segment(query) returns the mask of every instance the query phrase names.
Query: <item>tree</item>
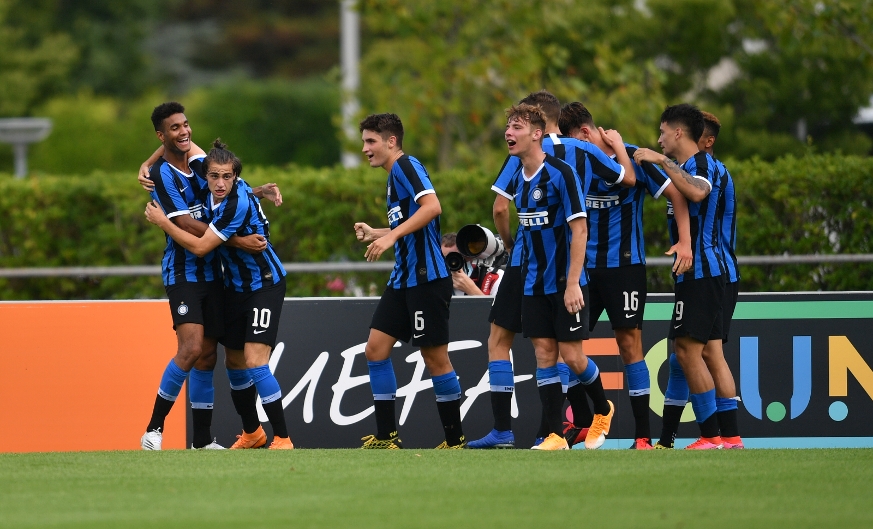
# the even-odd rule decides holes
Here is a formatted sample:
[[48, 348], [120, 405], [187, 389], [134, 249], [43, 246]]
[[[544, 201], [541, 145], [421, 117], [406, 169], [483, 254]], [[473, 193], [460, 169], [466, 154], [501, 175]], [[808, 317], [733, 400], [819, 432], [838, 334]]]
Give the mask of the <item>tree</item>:
[[36, 35], [30, 33], [20, 26], [10, 16], [12, 0], [0, 0], [0, 47], [3, 51], [0, 55], [0, 116], [26, 116], [37, 103], [66, 87], [66, 78], [78, 56], [78, 52], [68, 35], [58, 32], [47, 32]]
[[614, 47], [609, 39], [611, 24], [632, 12], [632, 2], [620, 2], [618, 11], [613, 2], [602, 1], [579, 3], [569, 0], [557, 0], [546, 4], [515, 0], [487, 0], [480, 2], [424, 0], [412, 4], [398, 0], [366, 0], [361, 7], [367, 30], [367, 49], [362, 59], [362, 87], [359, 94], [364, 113], [392, 111], [401, 116], [417, 157], [440, 168], [475, 165], [493, 167], [506, 155], [501, 140], [506, 118], [501, 111], [532, 91], [547, 88], [563, 101], [581, 100], [590, 106], [600, 122], [631, 128], [638, 137], [653, 135], [662, 106], [661, 75], [651, 62], [635, 61], [631, 49]]

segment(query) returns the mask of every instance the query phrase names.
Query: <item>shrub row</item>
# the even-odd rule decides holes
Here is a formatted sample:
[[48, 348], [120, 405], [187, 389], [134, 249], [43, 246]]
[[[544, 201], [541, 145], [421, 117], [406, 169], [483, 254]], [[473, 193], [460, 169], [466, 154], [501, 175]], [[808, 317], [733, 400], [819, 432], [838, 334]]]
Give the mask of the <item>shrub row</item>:
[[[0, 267], [98, 266], [159, 264], [164, 244], [163, 234], [142, 217], [147, 197], [130, 172], [123, 174], [97, 172], [88, 176], [49, 176], [20, 180], [0, 174]], [[873, 196], [867, 186], [873, 175], [873, 158], [813, 155], [801, 158], [787, 157], [771, 164], [758, 161], [730, 162], [739, 202], [738, 227], [738, 254], [745, 255], [873, 253]], [[248, 168], [243, 176], [254, 185], [272, 181], [280, 185], [285, 203], [279, 209], [265, 202], [265, 211], [271, 222], [272, 242], [284, 262], [361, 261], [365, 247], [354, 239], [352, 223], [362, 220], [376, 226], [385, 226], [385, 172], [364, 168], [354, 170], [298, 168]], [[112, 299], [164, 297], [159, 277], [82, 278], [0, 279], [0, 296], [4, 299]], [[743, 266], [742, 291], [873, 290], [873, 264]], [[451, 171], [432, 175], [444, 212], [441, 218], [443, 232], [455, 231], [464, 224], [479, 223], [491, 227], [492, 175], [477, 172]], [[289, 280], [289, 296], [338, 295], [351, 292], [380, 293], [387, 278], [387, 273], [343, 274], [297, 274]], [[668, 248], [664, 200], [647, 200], [645, 218], [647, 254], [659, 256]], [[672, 282], [667, 267], [651, 267], [648, 284], [651, 292], [672, 291]]]

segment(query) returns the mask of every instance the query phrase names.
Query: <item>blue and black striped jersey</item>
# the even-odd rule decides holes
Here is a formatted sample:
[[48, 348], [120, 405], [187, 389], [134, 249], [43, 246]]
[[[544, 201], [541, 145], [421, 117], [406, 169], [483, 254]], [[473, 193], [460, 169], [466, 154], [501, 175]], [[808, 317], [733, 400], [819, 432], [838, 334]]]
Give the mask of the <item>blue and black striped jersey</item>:
[[208, 190], [205, 190], [206, 217], [210, 220], [209, 228], [225, 242], [234, 235], [243, 236], [259, 234], [267, 238], [267, 247], [262, 253], [250, 254], [240, 249], [223, 244], [218, 247], [218, 253], [224, 268], [224, 279], [225, 287], [240, 292], [251, 292], [277, 284], [287, 273], [269, 241], [269, 227], [259, 201], [253, 194], [250, 187], [243, 180], [238, 180], [228, 194], [227, 198], [218, 204], [214, 204]]
[[[395, 289], [412, 287], [438, 279], [449, 277], [449, 271], [441, 250], [440, 216], [436, 216], [424, 227], [403, 237], [394, 244], [395, 265], [387, 284]], [[403, 154], [393, 165], [389, 174], [387, 184], [387, 214], [389, 227], [393, 230], [413, 216], [420, 209], [417, 200], [427, 194], [436, 194], [425, 167], [416, 158]]]
[[[686, 275], [690, 279], [697, 279], [705, 277], [718, 277], [724, 273], [724, 266], [719, 247], [720, 225], [718, 217], [718, 203], [722, 195], [720, 175], [712, 156], [704, 152], [699, 152], [679, 166], [692, 177], [704, 180], [712, 191], [699, 203], [689, 201], [688, 205], [690, 221], [690, 235], [694, 258], [692, 270], [675, 277], [676, 282], [682, 282]], [[673, 217], [672, 204], [668, 202], [668, 225], [672, 244], [678, 243], [678, 228]]]
[[586, 206], [589, 222], [589, 228], [586, 261], [587, 268], [613, 268], [630, 265], [645, 264], [645, 252], [643, 226], [643, 202], [646, 192], [657, 199], [671, 182], [668, 176], [656, 165], [646, 161], [641, 165], [633, 161], [633, 155], [639, 147], [625, 143], [627, 153], [634, 167], [637, 184], [628, 188], [618, 186], [602, 179], [596, 172], [586, 192]]
[[[546, 154], [543, 163], [530, 180], [522, 175], [514, 198], [519, 220], [519, 229], [524, 249], [524, 257], [522, 261], [522, 273], [525, 280], [524, 295], [547, 295], [565, 290], [570, 264], [570, 245], [572, 236], [569, 221], [586, 216], [583, 191], [578, 176], [572, 167], [556, 157]], [[587, 285], [587, 276], [583, 268], [580, 278], [580, 285]]]
[[733, 180], [728, 170], [721, 161], [716, 160], [716, 164], [722, 176], [722, 197], [719, 203], [719, 210], [721, 214], [720, 247], [726, 271], [726, 282], [731, 283], [737, 282], [740, 278], [739, 268], [736, 255], [737, 217], [737, 205]]
[[[176, 168], [161, 157], [150, 169], [150, 177], [156, 186], [149, 194], [158, 203], [169, 219], [180, 215], [189, 215], [195, 219], [205, 223], [203, 205], [200, 194], [201, 190], [207, 188], [201, 167], [203, 156], [188, 159], [190, 173], [185, 173]], [[167, 236], [167, 243], [162, 260], [162, 278], [165, 286], [188, 282], [192, 283], [218, 280], [222, 278], [220, 261], [213, 251], [201, 258], [188, 251]]]
[[[542, 147], [545, 153], [552, 155], [574, 168], [579, 179], [583, 190], [589, 189], [591, 180], [596, 176], [605, 182], [620, 183], [624, 177], [624, 168], [595, 145], [573, 138], [551, 133], [543, 137]], [[521, 178], [521, 162], [519, 158], [512, 156], [508, 156], [495, 182], [491, 189], [512, 201]], [[521, 251], [517, 252], [513, 251], [510, 266], [519, 266], [523, 256]], [[516, 236], [514, 248], [519, 248], [519, 231]]]

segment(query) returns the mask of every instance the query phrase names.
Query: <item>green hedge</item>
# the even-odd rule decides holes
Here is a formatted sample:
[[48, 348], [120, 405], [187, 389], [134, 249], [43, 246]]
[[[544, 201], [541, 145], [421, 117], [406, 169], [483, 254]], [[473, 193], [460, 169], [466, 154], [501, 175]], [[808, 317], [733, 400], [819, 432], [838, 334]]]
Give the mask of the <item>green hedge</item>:
[[[46, 176], [23, 180], [0, 174], [0, 267], [141, 265], [159, 263], [164, 243], [161, 231], [147, 223], [142, 214], [148, 197], [131, 176], [133, 171], [123, 174], [95, 173], [86, 177]], [[773, 163], [750, 161], [729, 163], [738, 192], [738, 254], [743, 255], [873, 253], [873, 196], [866, 186], [873, 176], [873, 159], [830, 155], [785, 158]], [[279, 208], [265, 202], [265, 211], [271, 222], [272, 242], [283, 261], [363, 261], [364, 246], [356, 241], [351, 227], [356, 220], [385, 226], [385, 172], [367, 168], [355, 170], [298, 168], [248, 168], [243, 176], [254, 185], [275, 180], [281, 187], [286, 204]], [[873, 290], [873, 264], [743, 266], [743, 291], [844, 290]], [[0, 279], [1, 299], [112, 299], [164, 297], [159, 278], [95, 278]], [[490, 188], [494, 175], [474, 172], [452, 171], [432, 175], [443, 207], [442, 231], [455, 231], [466, 223], [478, 223], [492, 227], [491, 211], [494, 195]], [[296, 274], [289, 282], [288, 296], [343, 295], [326, 286], [339, 275], [348, 287], [356, 285], [366, 293], [380, 293], [388, 274]], [[661, 255], [668, 248], [664, 200], [646, 202], [645, 231], [649, 256]], [[652, 267], [649, 274], [651, 292], [671, 292], [672, 284], [667, 267]]]

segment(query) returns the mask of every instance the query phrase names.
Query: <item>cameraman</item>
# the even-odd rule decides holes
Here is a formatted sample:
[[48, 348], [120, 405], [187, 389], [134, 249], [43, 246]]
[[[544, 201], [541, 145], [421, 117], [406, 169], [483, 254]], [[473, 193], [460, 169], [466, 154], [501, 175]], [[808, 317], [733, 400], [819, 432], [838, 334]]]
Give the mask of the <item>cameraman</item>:
[[[457, 245], [457, 235], [454, 231], [443, 235], [441, 242], [441, 249], [444, 256], [448, 258], [451, 254], [458, 254], [451, 257], [454, 259], [463, 258], [463, 266], [459, 269], [451, 272], [454, 291], [454, 295], [467, 295], [474, 296], [495, 295], [503, 275], [502, 267], [494, 270], [473, 264], [470, 258], [464, 257], [459, 251]], [[483, 285], [487, 279], [488, 284], [484, 285], [487, 292], [483, 291]]]

